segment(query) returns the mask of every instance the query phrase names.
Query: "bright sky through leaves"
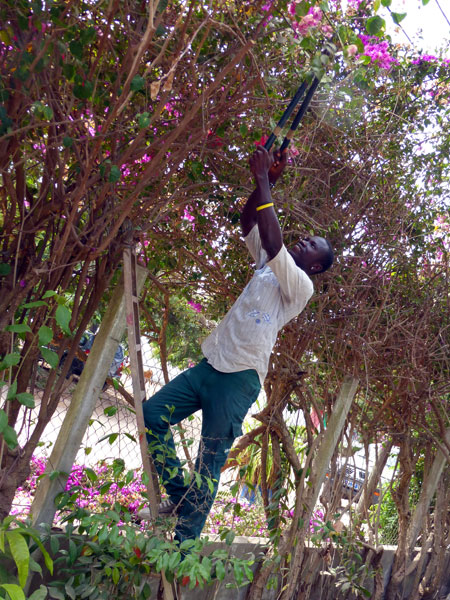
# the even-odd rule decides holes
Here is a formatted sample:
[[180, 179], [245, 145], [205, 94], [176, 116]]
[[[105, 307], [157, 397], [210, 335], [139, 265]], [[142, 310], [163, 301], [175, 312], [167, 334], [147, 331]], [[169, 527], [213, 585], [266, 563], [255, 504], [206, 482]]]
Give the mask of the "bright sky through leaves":
[[426, 6], [422, 5], [422, 0], [393, 0], [391, 7], [392, 12], [406, 13], [406, 17], [401, 22], [401, 27], [395, 25], [388, 13], [387, 9], [382, 9], [382, 14], [386, 21], [388, 29], [394, 40], [403, 43], [408, 43], [407, 35], [415, 45], [418, 52], [429, 53], [433, 54], [437, 50], [443, 49], [443, 56], [450, 57], [449, 41], [450, 37], [450, 26], [439, 7], [440, 6], [449, 20], [450, 18], [450, 4], [445, 0], [440, 0], [438, 4], [435, 0], [430, 0]]

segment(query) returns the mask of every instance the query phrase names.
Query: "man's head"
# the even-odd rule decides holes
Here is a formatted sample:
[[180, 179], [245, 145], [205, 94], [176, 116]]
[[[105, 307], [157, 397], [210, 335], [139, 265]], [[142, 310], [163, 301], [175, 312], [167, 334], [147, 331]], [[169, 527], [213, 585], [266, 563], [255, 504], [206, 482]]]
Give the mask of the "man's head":
[[311, 236], [302, 239], [288, 250], [298, 267], [305, 271], [310, 276], [323, 272], [330, 268], [334, 259], [334, 254], [331, 245], [325, 238], [318, 236]]

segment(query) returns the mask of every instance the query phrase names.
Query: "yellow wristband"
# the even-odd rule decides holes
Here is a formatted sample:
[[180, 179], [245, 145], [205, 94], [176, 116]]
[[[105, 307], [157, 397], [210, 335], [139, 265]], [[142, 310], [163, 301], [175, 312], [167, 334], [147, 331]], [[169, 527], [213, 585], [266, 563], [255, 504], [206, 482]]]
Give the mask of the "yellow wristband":
[[266, 208], [274, 206], [274, 203], [272, 202], [270, 203], [269, 203], [262, 205], [256, 207], [256, 211], [260, 211]]

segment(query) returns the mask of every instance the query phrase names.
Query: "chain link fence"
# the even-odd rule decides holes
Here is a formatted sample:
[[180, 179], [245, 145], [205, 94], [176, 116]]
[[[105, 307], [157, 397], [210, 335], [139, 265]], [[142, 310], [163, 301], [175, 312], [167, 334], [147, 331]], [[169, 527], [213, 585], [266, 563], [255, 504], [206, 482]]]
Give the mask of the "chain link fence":
[[[126, 470], [140, 470], [142, 465], [135, 414], [132, 406], [118, 389], [109, 383], [100, 394], [76, 458], [75, 464], [93, 467], [103, 461], [109, 464], [118, 459], [122, 460]], [[72, 377], [68, 382], [55, 413], [45, 429], [35, 454], [39, 458], [48, 460], [68, 409], [77, 381]], [[179, 433], [175, 432], [174, 436], [180, 459], [185, 460], [191, 465], [195, 460], [201, 433], [201, 415], [196, 413], [193, 418], [183, 421], [184, 437], [188, 442], [188, 456], [180, 442]], [[398, 535], [398, 526], [395, 510], [382, 513], [380, 505], [373, 505], [372, 521], [378, 524], [378, 542], [384, 544], [396, 544]], [[163, 370], [151, 352], [147, 350], [143, 356], [146, 395], [148, 399], [165, 384]], [[26, 411], [19, 434], [19, 442], [22, 446], [32, 433], [39, 409], [40, 389], [44, 388], [48, 372], [41, 364], [38, 368], [36, 403], [36, 409]], [[237, 471], [231, 469], [224, 472], [216, 505], [231, 502], [230, 484], [234, 482], [237, 476]], [[248, 498], [248, 489], [244, 487], [247, 497], [241, 500], [251, 503], [258, 513], [257, 517], [262, 521], [264, 513], [260, 494], [254, 493]], [[120, 384], [132, 398], [132, 383], [129, 369], [125, 367], [120, 378]], [[24, 508], [23, 503], [29, 503], [29, 499], [24, 500], [19, 492], [16, 498], [13, 512], [21, 512]], [[342, 509], [345, 514], [349, 501], [343, 493]], [[214, 510], [210, 519], [210, 528], [213, 533], [216, 528], [213, 520]], [[174, 370], [169, 375], [170, 380], [179, 373]], [[256, 529], [262, 533], [263, 529], [262, 525]], [[253, 515], [252, 519], [256, 522], [257, 518]], [[383, 493], [379, 501], [383, 501]]]

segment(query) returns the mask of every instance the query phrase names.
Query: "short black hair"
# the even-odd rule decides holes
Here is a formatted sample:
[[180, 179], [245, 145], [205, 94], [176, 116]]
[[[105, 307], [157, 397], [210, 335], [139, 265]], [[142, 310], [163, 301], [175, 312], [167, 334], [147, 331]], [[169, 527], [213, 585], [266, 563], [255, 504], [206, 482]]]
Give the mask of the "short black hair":
[[326, 243], [327, 243], [328, 251], [324, 257], [321, 261], [322, 268], [323, 269], [319, 272], [322, 273], [329, 269], [332, 265], [334, 261], [334, 252], [332, 247], [330, 243], [327, 239], [324, 238]]

